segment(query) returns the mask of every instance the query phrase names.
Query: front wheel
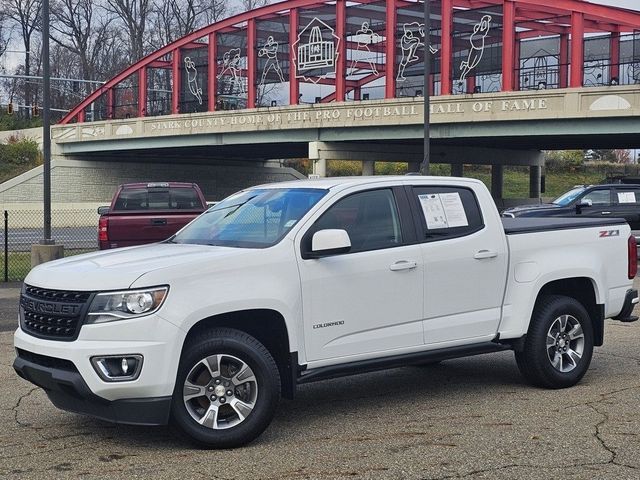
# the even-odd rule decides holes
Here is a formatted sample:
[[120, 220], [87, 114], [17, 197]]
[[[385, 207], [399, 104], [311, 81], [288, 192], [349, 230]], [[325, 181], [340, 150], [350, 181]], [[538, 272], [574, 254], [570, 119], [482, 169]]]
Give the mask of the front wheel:
[[280, 394], [280, 379], [278, 369], [270, 353], [258, 340], [243, 332], [231, 329], [222, 328], [210, 330], [186, 345], [181, 359], [172, 401], [172, 418], [177, 427], [198, 443], [210, 448], [231, 448], [247, 444], [261, 434], [271, 421], [275, 413]]
[[522, 351], [516, 351], [515, 355], [517, 364], [523, 376], [532, 384], [540, 387], [557, 389], [573, 386], [581, 380], [590, 365], [594, 346], [592, 322], [583, 305], [573, 298], [555, 295], [549, 295], [540, 298], [536, 304]]

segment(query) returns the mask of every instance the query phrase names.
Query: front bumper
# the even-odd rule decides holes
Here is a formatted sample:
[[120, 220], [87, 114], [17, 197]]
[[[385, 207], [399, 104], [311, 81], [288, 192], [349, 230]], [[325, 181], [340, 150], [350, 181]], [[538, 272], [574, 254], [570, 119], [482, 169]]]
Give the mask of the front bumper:
[[640, 301], [638, 291], [634, 289], [629, 289], [626, 294], [623, 307], [619, 315], [612, 318], [619, 321], [628, 323], [637, 321], [638, 317], [632, 315], [634, 309], [636, 305]]
[[51, 402], [58, 408], [77, 413], [89, 415], [112, 422], [139, 425], [164, 425], [168, 423], [171, 401], [171, 396], [148, 398], [134, 398], [109, 401], [94, 394], [88, 386], [72, 362], [36, 354], [18, 349], [18, 355], [14, 362], [13, 366], [18, 375], [28, 381], [44, 389]]
[[[115, 422], [150, 425], [166, 424], [182, 347], [186, 333], [156, 314], [145, 317], [93, 325], [83, 325], [76, 340], [70, 342], [37, 338], [19, 328], [14, 334], [14, 344], [18, 352], [14, 365], [16, 372], [23, 378], [43, 388], [54, 405], [61, 409], [90, 415]], [[129, 381], [109, 382], [102, 379], [92, 365], [91, 358], [95, 356], [134, 355], [143, 356], [142, 369], [137, 379]]]

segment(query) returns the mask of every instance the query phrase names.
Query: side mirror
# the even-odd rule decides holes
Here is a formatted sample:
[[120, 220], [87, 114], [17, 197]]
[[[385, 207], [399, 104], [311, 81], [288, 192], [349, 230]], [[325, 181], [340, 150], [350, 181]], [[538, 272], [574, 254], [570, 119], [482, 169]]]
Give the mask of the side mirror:
[[313, 236], [310, 258], [320, 258], [324, 256], [330, 256], [348, 252], [351, 248], [351, 242], [348, 234], [345, 230], [339, 229], [327, 229], [316, 232]]
[[98, 206], [97, 213], [100, 215], [104, 215], [108, 213], [109, 213], [110, 206], [100, 206], [99, 208]]

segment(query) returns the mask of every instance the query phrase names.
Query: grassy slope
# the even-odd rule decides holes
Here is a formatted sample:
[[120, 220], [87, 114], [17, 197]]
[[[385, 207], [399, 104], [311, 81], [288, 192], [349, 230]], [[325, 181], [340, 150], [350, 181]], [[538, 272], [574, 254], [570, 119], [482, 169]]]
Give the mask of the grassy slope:
[[[546, 190], [542, 196], [555, 198], [575, 186], [581, 184], [596, 184], [602, 182], [606, 175], [596, 169], [592, 171], [573, 171], [567, 168], [566, 171], [555, 171], [547, 170], [546, 175]], [[505, 198], [529, 198], [529, 175], [527, 167], [506, 167], [504, 171], [503, 193]], [[330, 162], [329, 175], [361, 175], [361, 166], [356, 162], [347, 162], [338, 161]], [[481, 180], [490, 188], [491, 182], [491, 172], [490, 167], [480, 166], [465, 166], [464, 176]], [[376, 162], [376, 174], [398, 174], [403, 175], [406, 171], [406, 164]], [[431, 170], [431, 175], [445, 176], [450, 175], [450, 166], [443, 164], [433, 164]]]
[[[576, 185], [583, 184], [597, 184], [604, 180], [604, 175], [600, 173], [566, 172], [547, 172], [546, 177], [546, 187], [543, 197], [556, 197], [567, 191]], [[529, 177], [528, 172], [520, 170], [505, 169], [504, 176], [504, 198], [527, 198], [529, 195]], [[465, 176], [480, 179], [490, 188], [491, 180], [491, 173], [474, 169], [466, 169]]]

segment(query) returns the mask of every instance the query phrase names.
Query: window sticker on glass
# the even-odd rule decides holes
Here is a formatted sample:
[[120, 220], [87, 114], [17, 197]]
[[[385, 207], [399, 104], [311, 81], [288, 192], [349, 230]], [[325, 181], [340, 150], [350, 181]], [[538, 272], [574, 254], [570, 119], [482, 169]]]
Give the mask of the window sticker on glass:
[[426, 221], [428, 230], [447, 228], [451, 228], [468, 226], [468, 220], [459, 193], [453, 192], [454, 193], [431, 194], [418, 195]]
[[446, 218], [443, 206], [439, 194], [424, 194], [418, 196], [424, 213], [428, 229], [434, 229], [447, 228], [448, 224]]
[[635, 194], [634, 192], [619, 192], [617, 193], [618, 197], [618, 203], [622, 204], [623, 203], [636, 203], [636, 199]]
[[454, 192], [452, 193], [442, 193], [440, 196], [445, 212], [449, 228], [469, 226], [469, 224], [459, 192]]

